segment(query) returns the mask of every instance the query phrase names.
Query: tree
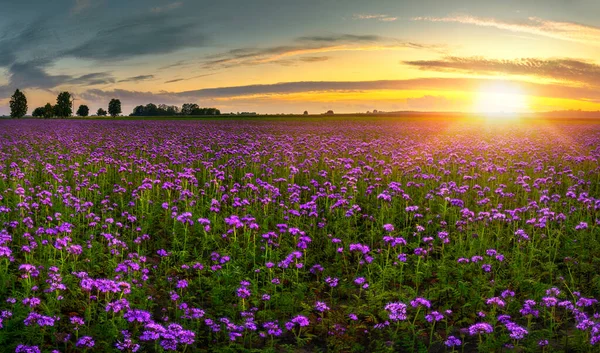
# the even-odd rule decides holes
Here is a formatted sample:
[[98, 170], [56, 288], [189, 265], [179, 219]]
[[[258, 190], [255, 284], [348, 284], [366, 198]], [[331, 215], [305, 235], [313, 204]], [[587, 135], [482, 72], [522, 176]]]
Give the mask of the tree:
[[49, 103], [48, 103], [44, 106], [43, 111], [43, 117], [47, 119], [50, 118], [52, 118], [55, 114], [55, 107], [54, 107]]
[[72, 115], [72, 107], [71, 94], [68, 92], [61, 92], [57, 98], [57, 102], [55, 108], [55, 115], [59, 117], [64, 118], [68, 117]]
[[97, 111], [97, 116], [106, 116], [107, 114], [107, 113], [103, 108], [99, 108]]
[[32, 115], [33, 117], [37, 117], [39, 118], [44, 116], [44, 107], [38, 107], [33, 110]]
[[89, 114], [89, 107], [86, 105], [80, 105], [78, 109], [76, 114], [79, 116], [83, 117], [87, 117]]
[[15, 92], [11, 98], [10, 103], [10, 110], [11, 108], [10, 116], [13, 118], [20, 118], [24, 116], [27, 112], [28, 107], [27, 104], [27, 100], [24, 94], [17, 88]]
[[121, 103], [119, 99], [111, 99], [110, 103], [109, 101], [108, 113], [113, 117], [115, 117], [122, 113], [121, 107]]
[[303, 115], [308, 115], [309, 114], [308, 111], [304, 111]]
[[191, 103], [187, 103], [182, 105], [181, 112], [182, 115], [192, 115], [195, 110], [199, 109], [199, 106], [196, 104]]

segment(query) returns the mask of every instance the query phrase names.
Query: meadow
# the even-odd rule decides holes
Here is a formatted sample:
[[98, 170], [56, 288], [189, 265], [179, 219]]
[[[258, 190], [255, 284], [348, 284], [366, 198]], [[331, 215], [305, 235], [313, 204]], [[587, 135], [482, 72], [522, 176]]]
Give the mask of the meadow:
[[600, 164], [600, 121], [559, 119], [500, 122], [486, 119], [400, 118], [323, 118], [286, 119], [152, 120], [2, 120], [0, 124], [0, 345], [6, 352], [465, 352], [599, 352], [600, 330]]

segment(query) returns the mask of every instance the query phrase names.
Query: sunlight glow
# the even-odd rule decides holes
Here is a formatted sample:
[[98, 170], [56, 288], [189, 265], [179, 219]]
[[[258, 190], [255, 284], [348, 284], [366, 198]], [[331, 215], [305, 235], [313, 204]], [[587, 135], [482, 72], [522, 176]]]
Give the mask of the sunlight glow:
[[530, 112], [530, 107], [528, 97], [518, 85], [504, 82], [482, 86], [479, 91], [475, 94], [473, 108], [473, 112], [486, 115], [490, 117], [503, 116], [514, 116], [520, 113], [525, 113]]

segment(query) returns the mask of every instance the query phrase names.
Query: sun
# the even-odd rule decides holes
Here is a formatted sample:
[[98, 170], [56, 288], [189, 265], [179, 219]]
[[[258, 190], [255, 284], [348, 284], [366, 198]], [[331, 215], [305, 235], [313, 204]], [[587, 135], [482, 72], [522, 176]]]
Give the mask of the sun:
[[530, 111], [528, 97], [522, 89], [516, 84], [505, 82], [487, 84], [482, 86], [479, 91], [475, 94], [473, 108], [473, 113], [481, 114], [487, 117], [515, 117], [522, 113], [526, 113]]

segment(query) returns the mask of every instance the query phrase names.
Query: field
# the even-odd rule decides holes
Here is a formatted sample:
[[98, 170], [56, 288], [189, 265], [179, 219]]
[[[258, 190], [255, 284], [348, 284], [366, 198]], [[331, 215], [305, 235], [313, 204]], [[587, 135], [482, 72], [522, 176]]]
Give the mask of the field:
[[326, 118], [287, 119], [157, 120], [0, 120], [0, 347], [7, 352], [307, 352], [311, 351], [352, 352], [562, 352], [596, 351], [600, 337], [600, 238], [600, 121], [559, 119], [500, 122], [482, 119], [406, 118]]

